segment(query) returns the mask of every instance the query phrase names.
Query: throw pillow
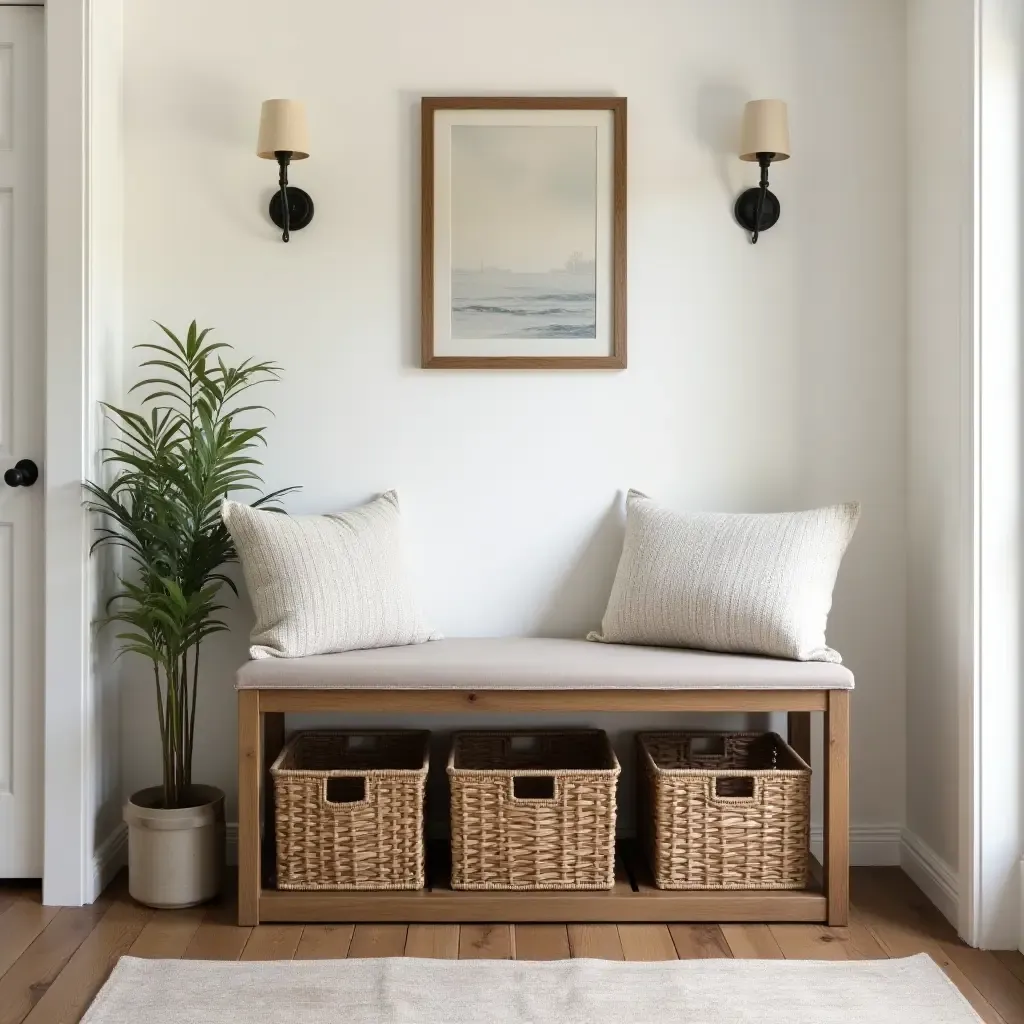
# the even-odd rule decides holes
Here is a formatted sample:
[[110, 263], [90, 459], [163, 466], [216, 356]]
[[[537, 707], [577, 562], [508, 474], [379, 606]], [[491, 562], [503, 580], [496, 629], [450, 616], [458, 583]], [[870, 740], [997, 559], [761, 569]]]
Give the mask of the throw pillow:
[[841, 655], [826, 645], [825, 628], [839, 565], [859, 519], [859, 504], [853, 503], [793, 513], [763, 514], [676, 513], [661, 507], [640, 492], [629, 491], [624, 546], [600, 633], [591, 633], [589, 639], [603, 642], [702, 649], [721, 652], [759, 654], [802, 661], [841, 662]]
[[425, 624], [406, 580], [401, 540], [401, 524], [397, 493], [390, 491], [365, 505], [336, 515], [288, 516], [225, 500], [221, 513], [238, 552], [256, 618], [251, 635], [250, 655], [253, 659], [303, 656], [419, 643], [438, 638]]

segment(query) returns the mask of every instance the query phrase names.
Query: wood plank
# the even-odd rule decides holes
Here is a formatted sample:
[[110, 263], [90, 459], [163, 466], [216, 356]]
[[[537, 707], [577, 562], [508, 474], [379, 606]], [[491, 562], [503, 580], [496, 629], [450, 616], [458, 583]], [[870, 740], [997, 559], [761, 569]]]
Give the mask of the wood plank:
[[260, 714], [260, 695], [258, 691], [239, 690], [238, 698], [238, 925], [255, 926], [260, 920], [261, 861], [260, 808], [261, 786], [263, 770], [261, 749], [262, 737], [262, 720]]
[[411, 957], [446, 959], [459, 959], [459, 936], [460, 930], [458, 924], [413, 924], [409, 926], [404, 956]]
[[516, 960], [544, 961], [567, 959], [571, 956], [567, 927], [563, 924], [517, 924], [514, 928], [514, 944]]
[[15, 962], [0, 980], [0, 1024], [19, 1024], [46, 992], [82, 943], [86, 939], [108, 908], [108, 901], [98, 902], [90, 906], [61, 909], [50, 923]]
[[183, 959], [230, 960], [238, 960], [251, 934], [252, 928], [240, 926], [235, 923], [236, 913], [233, 901], [226, 901], [210, 907], [183, 954]]
[[58, 914], [60, 908], [43, 906], [37, 902], [25, 900], [16, 900], [0, 919], [0, 976], [1, 978]]
[[402, 712], [447, 713], [463, 711], [478, 712], [504, 712], [591, 711], [618, 712], [677, 711], [712, 712], [825, 711], [828, 693], [849, 692], [796, 689], [730, 690], [616, 690], [588, 688], [576, 690], [411, 690], [271, 689], [238, 691], [240, 706], [243, 695], [258, 693], [261, 712]]
[[25, 1019], [26, 1024], [64, 1024], [79, 1020], [119, 958], [127, 953], [153, 914], [152, 910], [130, 902], [118, 900], [113, 902], [101, 919], [85, 939]]
[[863, 923], [889, 957], [904, 957], [927, 952], [960, 990], [983, 1020], [992, 1024], [1005, 1024], [1004, 1019], [981, 991], [950, 957], [941, 937], [955, 937], [954, 931], [922, 894], [899, 869], [860, 869], [853, 873], [853, 920]]
[[827, 923], [831, 926], [847, 926], [849, 919], [849, 754], [850, 730], [850, 691], [829, 690], [824, 724], [825, 766], [824, 789], [824, 862], [826, 895], [828, 904]]
[[459, 959], [510, 959], [515, 957], [511, 924], [467, 924], [460, 927], [459, 948]]
[[183, 956], [205, 917], [205, 909], [201, 907], [162, 911], [153, 916], [143, 929], [129, 951], [130, 955], [138, 957], [162, 959], [177, 959]]
[[863, 922], [853, 920], [848, 928], [831, 928], [819, 925], [777, 924], [770, 926], [770, 932], [787, 959], [842, 960], [886, 959], [887, 953]]
[[990, 952], [965, 946], [957, 937], [942, 942], [942, 946], [955, 964], [1008, 1024], [1024, 1024], [1024, 983], [1000, 963]]
[[339, 925], [305, 925], [301, 937], [293, 959], [341, 959], [347, 957], [354, 929], [353, 924], [343, 924]]
[[786, 891], [669, 891], [657, 890], [594, 892], [546, 892], [458, 891], [435, 889], [418, 891], [344, 892], [309, 892], [264, 890], [260, 900], [260, 917], [265, 922], [301, 922], [488, 923], [497, 921], [513, 923], [744, 922], [784, 921], [793, 922], [824, 922], [827, 906], [822, 893], [810, 890]]
[[31, 887], [8, 883], [0, 886], [0, 920], [4, 913], [17, 902], [27, 900], [37, 903], [41, 903], [41, 890], [37, 887]]
[[264, 925], [253, 928], [240, 957], [241, 961], [258, 961], [291, 960], [295, 954], [303, 933], [303, 927], [299, 925]]
[[839, 941], [843, 942], [851, 960], [877, 959], [886, 959], [889, 955], [870, 930], [859, 920], [851, 919], [849, 927], [845, 929], [833, 929], [833, 934], [838, 933], [837, 937]]
[[720, 928], [734, 958], [741, 959], [783, 959], [784, 955], [767, 924], [722, 924]]
[[676, 924], [669, 926], [669, 932], [679, 959], [731, 958], [732, 954], [719, 925], [692, 925]]
[[408, 930], [407, 925], [387, 924], [360, 924], [355, 927], [348, 953], [348, 958], [399, 957], [404, 955]]
[[625, 961], [645, 961], [674, 960], [678, 958], [675, 947], [667, 926], [663, 924], [624, 924], [617, 927]]
[[572, 958], [586, 958], [612, 960], [623, 960], [623, 951], [617, 927], [612, 924], [568, 924], [567, 931]]
[[993, 951], [993, 955], [999, 960], [1002, 965], [1022, 981], [1024, 981], [1024, 956], [1018, 951]]
[[834, 930], [817, 925], [789, 924], [772, 924], [769, 930], [787, 959], [810, 960], [850, 960], [846, 946], [833, 934]]

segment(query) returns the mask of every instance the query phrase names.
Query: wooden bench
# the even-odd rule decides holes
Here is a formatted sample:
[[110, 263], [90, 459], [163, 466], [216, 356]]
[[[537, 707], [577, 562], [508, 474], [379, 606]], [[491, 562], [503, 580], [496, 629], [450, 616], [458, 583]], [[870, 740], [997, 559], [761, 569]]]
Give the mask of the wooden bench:
[[[249, 661], [238, 671], [238, 914], [240, 926], [270, 922], [701, 922], [819, 922], [840, 927], [848, 922], [849, 830], [849, 719], [853, 674], [839, 665], [550, 639], [447, 639], [422, 645], [292, 659]], [[662, 891], [653, 887], [640, 861], [627, 858], [615, 888], [608, 892], [453, 892], [439, 876], [425, 890], [408, 892], [279, 891], [273, 887], [272, 802], [267, 798], [268, 768], [284, 744], [286, 712], [433, 714], [559, 712], [788, 712], [789, 743], [811, 764], [811, 713], [823, 713], [823, 752], [813, 762], [824, 774], [824, 854], [820, 872], [799, 891]], [[261, 834], [261, 804], [267, 805], [266, 832]]]

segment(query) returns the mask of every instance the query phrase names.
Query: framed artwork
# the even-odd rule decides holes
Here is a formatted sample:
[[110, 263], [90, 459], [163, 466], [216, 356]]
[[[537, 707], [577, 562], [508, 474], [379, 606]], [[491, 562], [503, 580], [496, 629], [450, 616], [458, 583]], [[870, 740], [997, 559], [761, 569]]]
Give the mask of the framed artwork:
[[626, 368], [626, 100], [622, 98], [426, 98], [422, 102], [422, 366], [429, 368]]

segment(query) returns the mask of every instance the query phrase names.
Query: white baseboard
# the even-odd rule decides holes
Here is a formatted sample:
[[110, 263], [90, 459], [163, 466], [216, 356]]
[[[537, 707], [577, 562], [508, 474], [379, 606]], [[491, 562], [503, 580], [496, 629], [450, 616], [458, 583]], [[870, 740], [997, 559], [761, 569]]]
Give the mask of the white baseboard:
[[127, 865], [128, 853], [128, 830], [126, 825], [121, 821], [96, 848], [93, 856], [92, 887], [88, 902], [94, 902], [103, 891], [113, 880], [119, 871]]
[[958, 873], [917, 835], [906, 828], [902, 832], [900, 865], [904, 871], [954, 927], [958, 927]]
[[1018, 950], [1024, 955], [1024, 859], [1022, 859], [1020, 866], [1020, 882], [1021, 904], [1018, 944]]
[[[901, 864], [901, 825], [853, 825], [850, 831], [850, 846], [851, 864], [855, 866], [896, 866]], [[226, 824], [226, 852], [227, 864], [237, 865], [237, 823], [231, 822]], [[811, 828], [811, 851], [820, 861], [822, 852], [822, 830], [819, 825]]]
[[[872, 825], [861, 825], [853, 824], [850, 829], [850, 861], [852, 866], [896, 866], [901, 864], [900, 849], [902, 827], [894, 824]], [[822, 858], [823, 844], [821, 826], [811, 826], [811, 852], [820, 862]]]

